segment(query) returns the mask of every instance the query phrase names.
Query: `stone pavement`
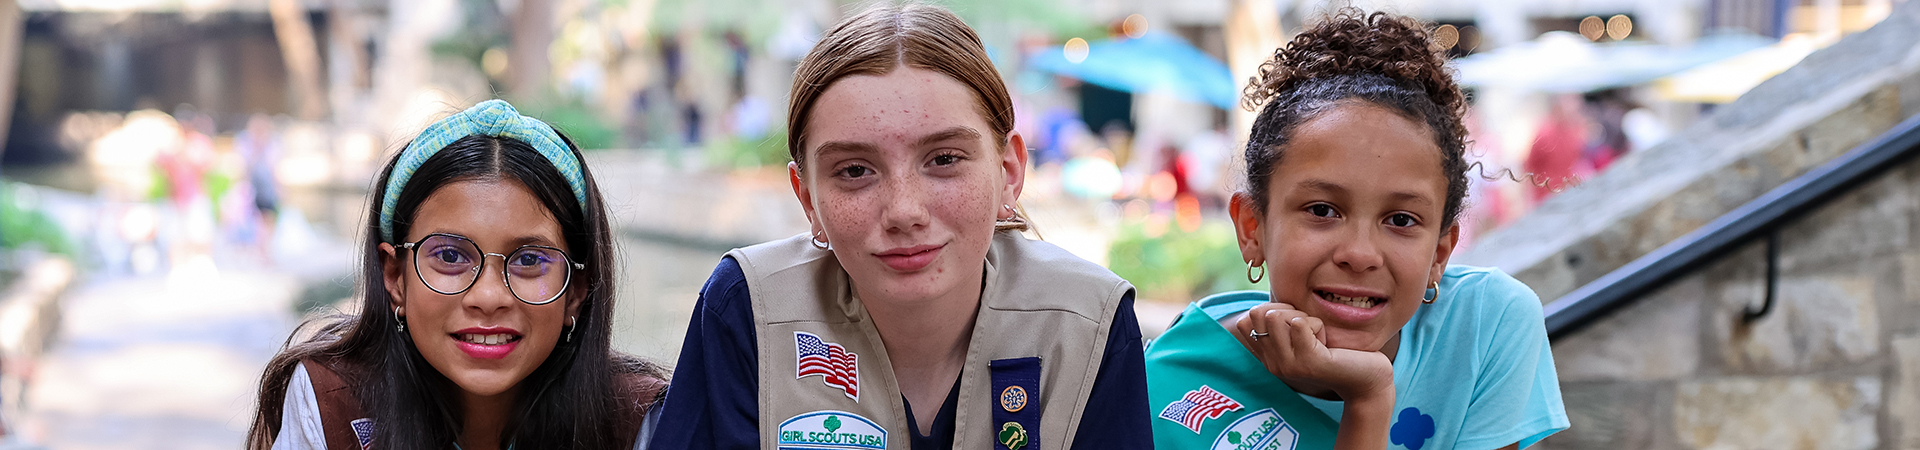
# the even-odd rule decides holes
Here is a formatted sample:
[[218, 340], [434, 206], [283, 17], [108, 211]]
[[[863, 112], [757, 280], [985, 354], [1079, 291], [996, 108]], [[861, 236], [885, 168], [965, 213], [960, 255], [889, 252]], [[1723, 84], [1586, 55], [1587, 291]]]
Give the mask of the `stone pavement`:
[[58, 449], [228, 449], [241, 447], [251, 416], [260, 370], [298, 323], [291, 306], [300, 285], [292, 275], [242, 271], [202, 272], [171, 277], [129, 278], [83, 281], [67, 294], [60, 335], [51, 351], [42, 359], [23, 400], [28, 412], [16, 426], [23, 440]]

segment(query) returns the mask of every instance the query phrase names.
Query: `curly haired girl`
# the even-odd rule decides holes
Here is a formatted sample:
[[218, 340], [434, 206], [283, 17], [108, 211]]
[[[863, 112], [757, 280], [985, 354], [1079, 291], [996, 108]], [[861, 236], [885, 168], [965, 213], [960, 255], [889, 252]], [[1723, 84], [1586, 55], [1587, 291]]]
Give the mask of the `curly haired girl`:
[[1538, 298], [1528, 287], [1496, 269], [1447, 265], [1459, 235], [1457, 220], [1468, 187], [1464, 98], [1423, 24], [1407, 18], [1346, 8], [1303, 32], [1266, 62], [1245, 95], [1246, 107], [1260, 109], [1246, 146], [1246, 187], [1232, 197], [1230, 210], [1250, 282], [1272, 277], [1269, 290], [1215, 294], [1196, 303], [1146, 352], [1156, 448], [1331, 448], [1480, 449], [1525, 447], [1567, 426]]

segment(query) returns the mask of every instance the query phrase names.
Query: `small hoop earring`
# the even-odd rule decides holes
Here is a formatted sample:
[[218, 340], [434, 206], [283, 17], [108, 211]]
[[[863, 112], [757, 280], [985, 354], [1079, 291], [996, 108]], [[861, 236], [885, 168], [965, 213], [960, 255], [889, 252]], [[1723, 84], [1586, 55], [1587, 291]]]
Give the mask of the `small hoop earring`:
[[[1263, 280], [1267, 273], [1263, 263], [1256, 266], [1251, 260], [1247, 260], [1247, 276], [1249, 282], [1257, 284]], [[1257, 266], [1260, 270], [1258, 276], [1254, 275], [1254, 270]]]
[[810, 243], [815, 247], [822, 250], [831, 250], [831, 244], [824, 239], [824, 232], [816, 232], [810, 240]]
[[1436, 281], [1433, 281], [1430, 287], [1426, 291], [1423, 297], [1423, 304], [1431, 304], [1438, 300], [1439, 294], [1438, 289], [1440, 284]]
[[397, 323], [396, 328], [397, 332], [404, 334], [406, 331], [406, 324], [402, 312], [405, 307], [396, 307], [393, 311], [396, 322]]
[[571, 336], [573, 332], [577, 327], [577, 316], [569, 316], [569, 321], [566, 333], [563, 341], [570, 343], [571, 341]]

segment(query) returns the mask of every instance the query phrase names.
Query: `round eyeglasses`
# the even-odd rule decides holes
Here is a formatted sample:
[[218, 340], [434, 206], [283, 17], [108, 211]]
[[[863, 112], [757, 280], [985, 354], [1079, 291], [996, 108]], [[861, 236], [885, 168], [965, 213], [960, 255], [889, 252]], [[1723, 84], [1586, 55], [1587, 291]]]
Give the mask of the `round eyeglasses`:
[[567, 289], [572, 271], [587, 268], [584, 264], [572, 262], [565, 252], [557, 248], [537, 245], [524, 245], [507, 254], [485, 253], [472, 240], [451, 234], [433, 233], [416, 242], [402, 244], [398, 247], [411, 251], [416, 276], [433, 291], [445, 295], [455, 295], [465, 292], [476, 283], [488, 257], [500, 256], [504, 262], [503, 279], [510, 292], [519, 300], [530, 305], [544, 305], [558, 299]]

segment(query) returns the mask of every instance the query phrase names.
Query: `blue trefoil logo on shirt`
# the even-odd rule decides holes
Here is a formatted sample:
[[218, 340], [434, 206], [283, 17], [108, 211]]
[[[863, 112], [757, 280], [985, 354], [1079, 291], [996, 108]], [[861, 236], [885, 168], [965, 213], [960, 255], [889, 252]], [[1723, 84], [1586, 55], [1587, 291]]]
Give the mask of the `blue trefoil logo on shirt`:
[[1390, 429], [1390, 443], [1402, 446], [1410, 450], [1419, 450], [1423, 447], [1426, 440], [1434, 436], [1436, 430], [1434, 421], [1432, 417], [1421, 413], [1416, 407], [1407, 407], [1400, 412], [1396, 421]]

